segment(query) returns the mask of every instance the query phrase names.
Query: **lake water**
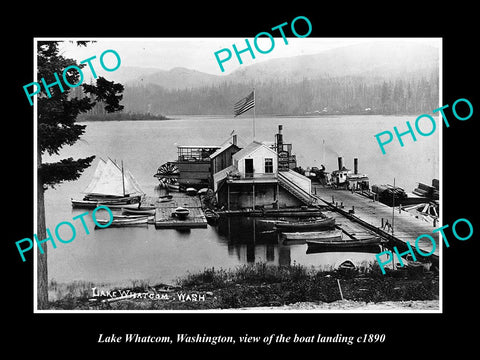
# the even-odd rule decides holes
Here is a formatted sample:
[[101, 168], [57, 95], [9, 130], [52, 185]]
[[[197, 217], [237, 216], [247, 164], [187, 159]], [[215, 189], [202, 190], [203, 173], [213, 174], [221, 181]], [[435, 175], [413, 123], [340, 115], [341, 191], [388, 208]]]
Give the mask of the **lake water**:
[[[68, 244], [59, 243], [56, 249], [49, 249], [48, 258], [49, 279], [62, 283], [77, 280], [116, 285], [131, 285], [131, 280], [143, 280], [168, 283], [183, 275], [212, 267], [224, 269], [247, 263], [264, 262], [279, 264], [299, 264], [328, 267], [337, 265], [347, 258], [359, 263], [363, 261], [375, 261], [374, 254], [340, 253], [306, 254], [306, 245], [279, 246], [276, 236], [258, 224], [258, 219], [234, 218], [221, 222], [218, 226], [181, 232], [174, 230], [156, 230], [154, 226], [95, 230], [90, 216], [86, 222], [91, 234], [85, 234], [78, 223], [76, 240]], [[325, 165], [328, 172], [337, 169], [337, 157], [342, 155], [344, 166], [353, 170], [353, 157], [359, 158], [359, 172], [367, 174], [371, 184], [393, 183], [394, 176], [397, 185], [411, 192], [420, 181], [429, 184], [433, 178], [439, 178], [439, 133], [426, 137], [418, 136], [415, 143], [410, 137], [404, 136], [404, 148], [396, 142], [386, 146], [387, 154], [383, 156], [373, 135], [396, 126], [401, 130], [406, 129], [405, 121], [415, 122], [415, 116], [324, 116], [320, 117], [256, 117], [256, 140], [273, 141], [279, 124], [283, 125], [284, 142], [292, 144], [299, 165], [303, 167]], [[176, 145], [219, 145], [228, 139], [233, 129], [239, 136], [239, 145], [244, 146], [252, 140], [252, 118], [244, 116], [236, 119], [214, 116], [187, 116], [171, 121], [130, 121], [88, 122], [85, 134], [75, 145], [62, 149], [60, 158], [97, 156], [93, 164], [77, 181], [64, 183], [46, 191], [45, 198], [47, 228], [53, 229], [60, 221], [67, 221], [87, 210], [72, 209], [70, 198], [81, 198], [81, 192], [90, 181], [99, 159], [108, 157], [124, 164], [131, 172], [147, 195], [157, 195], [158, 180], [152, 176], [161, 164], [176, 159]], [[43, 162], [59, 160], [57, 156], [45, 156]]]

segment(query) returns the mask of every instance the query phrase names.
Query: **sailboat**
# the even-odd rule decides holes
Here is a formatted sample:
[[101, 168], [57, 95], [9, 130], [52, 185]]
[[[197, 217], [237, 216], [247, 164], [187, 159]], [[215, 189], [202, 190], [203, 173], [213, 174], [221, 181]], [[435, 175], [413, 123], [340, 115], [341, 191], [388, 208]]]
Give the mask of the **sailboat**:
[[83, 192], [85, 195], [82, 200], [71, 199], [73, 207], [81, 207], [94, 208], [100, 205], [105, 205], [111, 208], [139, 208], [141, 199], [145, 195], [138, 183], [133, 176], [128, 170], [123, 168], [123, 164], [120, 166], [109, 158], [106, 160], [100, 159], [92, 179]]

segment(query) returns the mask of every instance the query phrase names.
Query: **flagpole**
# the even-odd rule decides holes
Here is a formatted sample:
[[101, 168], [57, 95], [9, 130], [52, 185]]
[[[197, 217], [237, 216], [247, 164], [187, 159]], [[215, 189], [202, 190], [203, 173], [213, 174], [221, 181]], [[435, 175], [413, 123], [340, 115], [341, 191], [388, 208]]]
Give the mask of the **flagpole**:
[[255, 142], [255, 104], [256, 106], [255, 101], [255, 87], [253, 87], [253, 98], [254, 102], [253, 111], [253, 139]]

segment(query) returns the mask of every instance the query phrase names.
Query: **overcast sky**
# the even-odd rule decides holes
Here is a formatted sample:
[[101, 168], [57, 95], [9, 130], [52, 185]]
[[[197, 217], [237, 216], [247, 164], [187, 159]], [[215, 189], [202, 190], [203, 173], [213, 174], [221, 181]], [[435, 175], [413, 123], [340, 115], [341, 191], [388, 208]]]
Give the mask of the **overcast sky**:
[[[113, 49], [121, 56], [121, 67], [125, 66], [152, 68], [167, 70], [177, 67], [183, 67], [217, 75], [225, 75], [241, 66], [276, 58], [318, 53], [328, 49], [365, 42], [378, 41], [399, 41], [420, 42], [439, 48], [441, 44], [441, 38], [304, 38], [287, 38], [288, 46], [281, 37], [275, 39], [275, 46], [272, 51], [267, 54], [262, 54], [256, 51], [253, 44], [253, 39], [248, 39], [255, 53], [256, 58], [252, 60], [248, 51], [241, 55], [244, 64], [240, 66], [231, 47], [234, 43], [240, 51], [245, 48], [245, 38], [92, 38], [97, 42], [84, 47], [78, 47], [67, 42], [62, 48], [62, 52], [65, 57], [75, 59], [79, 62], [96, 55], [97, 59], [105, 50]], [[223, 48], [229, 48], [232, 53], [232, 59], [224, 64], [225, 70], [222, 74], [214, 54]], [[268, 49], [271, 45], [269, 38], [261, 36], [257, 45], [263, 49]], [[86, 40], [69, 38], [53, 39], [47, 40]], [[223, 52], [220, 57], [227, 56]]]

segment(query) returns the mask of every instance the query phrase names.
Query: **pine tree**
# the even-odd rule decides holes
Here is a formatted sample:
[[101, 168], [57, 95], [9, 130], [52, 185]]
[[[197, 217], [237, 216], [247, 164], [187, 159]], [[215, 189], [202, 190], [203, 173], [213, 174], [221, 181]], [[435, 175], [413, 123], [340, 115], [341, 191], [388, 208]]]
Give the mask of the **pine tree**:
[[[74, 123], [79, 114], [92, 109], [99, 102], [106, 102], [105, 111], [110, 112], [122, 110], [123, 106], [118, 104], [122, 98], [123, 85], [110, 82], [99, 76], [96, 85], [81, 84], [83, 91], [92, 96], [86, 96], [81, 98], [71, 96], [69, 87], [63, 86], [63, 93], [58, 84], [49, 88], [52, 97], [38, 95], [37, 104], [38, 123], [37, 174], [37, 234], [39, 241], [47, 238], [46, 231], [44, 197], [45, 190], [62, 182], [76, 180], [91, 163], [95, 156], [75, 160], [71, 158], [63, 159], [57, 162], [49, 163], [42, 163], [42, 153], [59, 154], [60, 149], [65, 145], [73, 145], [85, 131], [86, 125], [81, 125]], [[44, 78], [47, 85], [55, 82], [55, 72], [60, 79], [66, 66], [74, 65], [82, 69], [87, 64], [78, 64], [72, 59], [68, 59], [59, 54], [59, 42], [53, 41], [38, 41], [37, 46], [37, 65], [38, 79]], [[37, 252], [37, 303], [38, 309], [47, 309], [48, 303], [47, 242], [41, 244], [43, 253]], [[69, 84], [78, 84], [81, 75], [76, 71], [70, 71], [65, 75]], [[86, 46], [86, 42], [76, 42], [80, 46]]]

